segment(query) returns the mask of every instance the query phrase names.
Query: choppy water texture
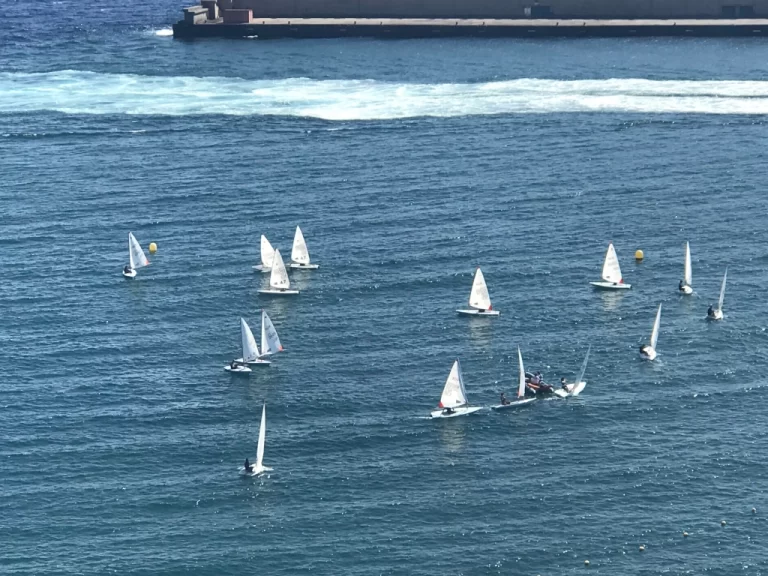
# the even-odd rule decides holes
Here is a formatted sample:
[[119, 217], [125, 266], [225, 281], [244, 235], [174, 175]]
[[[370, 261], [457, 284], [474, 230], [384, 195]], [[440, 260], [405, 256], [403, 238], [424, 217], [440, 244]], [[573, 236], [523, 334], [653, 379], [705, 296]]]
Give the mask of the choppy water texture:
[[[134, 11], [96, 2], [84, 21], [66, 15], [74, 3], [45, 1], [31, 13], [21, 2], [10, 5], [0, 48], [0, 251], [2, 258], [0, 341], [0, 571], [4, 574], [582, 574], [607, 574], [766, 574], [766, 543], [766, 297], [765, 155], [768, 45], [762, 40], [410, 41], [215, 41], [183, 43], [163, 35], [181, 5], [154, 1], [154, 20], [136, 27]], [[529, 367], [552, 379], [574, 375], [589, 344], [593, 350], [584, 395], [568, 401], [543, 401], [517, 413], [490, 413], [435, 423], [423, 418], [436, 403], [453, 359], [460, 356], [471, 402], [488, 406], [514, 387], [518, 344]], [[300, 223], [319, 271], [292, 274], [301, 296], [269, 301], [256, 293], [267, 278], [253, 272], [260, 233], [288, 253], [295, 225]], [[260, 308], [267, 308], [288, 351], [248, 380], [227, 375], [221, 367], [238, 352], [240, 315], [256, 323]], [[610, 239], [615, 242], [631, 293], [603, 295], [590, 290]], [[477, 265], [483, 268], [499, 319], [459, 319]], [[267, 477], [243, 480], [236, 469], [254, 450], [262, 401], [267, 402]], [[121, 278], [128, 230], [160, 250], [133, 283]], [[637, 355], [663, 302], [658, 362], [644, 364]], [[695, 297], [677, 296], [685, 240], [692, 246]], [[724, 322], [709, 324], [703, 319], [729, 266]], [[637, 248], [646, 250], [644, 263], [631, 258]]]

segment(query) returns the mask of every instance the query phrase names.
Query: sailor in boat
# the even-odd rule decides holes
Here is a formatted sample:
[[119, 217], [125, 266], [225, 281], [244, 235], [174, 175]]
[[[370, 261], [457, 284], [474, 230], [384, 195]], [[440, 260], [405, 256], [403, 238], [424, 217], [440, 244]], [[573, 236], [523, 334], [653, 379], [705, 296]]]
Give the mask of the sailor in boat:
[[448, 407], [443, 410], [443, 415], [451, 415], [455, 413], [455, 410], [452, 408]]
[[230, 365], [230, 368], [233, 369], [233, 370], [238, 368], [239, 366], [239, 364], [235, 361], [233, 360]]
[[565, 391], [567, 392], [569, 391], [567, 382], [565, 377], [562, 377], [560, 381], [561, 388]]
[[680, 280], [679, 285], [679, 291], [683, 292], [685, 288], [685, 284], [684, 280]]
[[133, 269], [128, 265], [127, 264], [124, 268], [123, 272], [126, 274], [131, 274], [133, 271]]
[[714, 318], [715, 314], [715, 313], [714, 309], [712, 305], [709, 305], [707, 313], [708, 317], [713, 318]]
[[248, 458], [246, 458], [244, 465], [244, 470], [249, 473], [252, 473], [253, 471], [253, 467], [250, 463]]
[[649, 345], [645, 344], [645, 345], [640, 346], [640, 352], [642, 355], [649, 356], [652, 349]]
[[500, 404], [503, 405], [508, 405], [511, 403], [506, 397], [504, 392], [501, 392], [500, 397]]
[[487, 309], [478, 309], [478, 313], [481, 314], [489, 312], [492, 310], [492, 306]]

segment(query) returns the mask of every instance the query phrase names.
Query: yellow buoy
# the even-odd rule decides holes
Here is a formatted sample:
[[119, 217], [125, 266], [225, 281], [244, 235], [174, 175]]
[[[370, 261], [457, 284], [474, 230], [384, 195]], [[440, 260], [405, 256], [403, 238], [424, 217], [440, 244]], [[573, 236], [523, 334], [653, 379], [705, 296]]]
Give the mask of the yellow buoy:
[[636, 260], [640, 261], [644, 259], [644, 253], [642, 250], [638, 249], [637, 251], [636, 249], [635, 256]]
[[149, 244], [149, 252], [153, 254], [156, 253], [157, 249], [157, 247], [156, 243], [153, 242]]

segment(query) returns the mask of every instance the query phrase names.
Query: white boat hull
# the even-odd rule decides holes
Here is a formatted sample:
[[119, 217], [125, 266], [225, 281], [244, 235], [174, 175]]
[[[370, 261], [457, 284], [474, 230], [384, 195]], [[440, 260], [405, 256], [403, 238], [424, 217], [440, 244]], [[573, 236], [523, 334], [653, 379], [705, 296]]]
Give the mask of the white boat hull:
[[271, 267], [266, 267], [262, 265], [256, 265], [252, 266], [253, 271], [258, 271], [264, 273], [271, 273]]
[[130, 273], [126, 273], [123, 269], [122, 274], [125, 278], [131, 279], [134, 279], [137, 275], [137, 271], [133, 268]]
[[590, 285], [598, 289], [605, 290], [626, 290], [631, 288], [631, 285], [626, 283], [617, 283], [602, 281], [598, 281], [596, 282], [590, 282]]
[[722, 310], [714, 310], [713, 314], [708, 316], [706, 317], [710, 320], [722, 320], [724, 316]]
[[300, 269], [311, 270], [318, 269], [320, 265], [316, 264], [301, 264], [293, 262], [289, 263], [289, 268], [294, 269]]
[[464, 406], [462, 407], [455, 408], [453, 413], [449, 414], [444, 414], [442, 409], [436, 410], [431, 412], [431, 418], [451, 418], [470, 414], [478, 411], [482, 409], [482, 407], [470, 406]]
[[234, 361], [240, 364], [246, 364], [249, 366], [264, 366], [268, 367], [271, 363], [271, 361], [264, 359], [259, 358], [259, 359], [249, 361], [245, 361], [241, 358]]
[[273, 468], [264, 466], [258, 467], [252, 464], [252, 469], [253, 470], [249, 471], [243, 467], [240, 468], [240, 474], [246, 476], [251, 476], [251, 477], [260, 475], [266, 472], [274, 470]]
[[651, 361], [655, 360], [657, 356], [655, 349], [649, 347], [644, 350], [640, 354], [642, 358]]
[[238, 366], [233, 368], [229, 365], [224, 366], [224, 370], [233, 374], [237, 374], [248, 375], [253, 371], [249, 367], [245, 366]]
[[524, 406], [530, 404], [536, 400], [535, 396], [530, 398], [525, 398], [518, 400], [511, 401], [507, 404], [503, 404], [495, 405], [491, 407], [494, 410], [503, 410], [516, 408]]
[[268, 295], [278, 296], [297, 295], [299, 294], [299, 290], [293, 290], [289, 289], [285, 290], [269, 289], [261, 289], [257, 291], [259, 294]]
[[685, 285], [679, 290], [681, 294], [688, 295], [692, 295], [693, 291], [692, 287]]
[[460, 315], [475, 316], [499, 316], [500, 312], [496, 310], [488, 310], [466, 309], [459, 309], [455, 311]]
[[559, 397], [562, 398], [566, 398], [572, 396], [574, 397], [579, 395], [584, 389], [587, 383], [583, 381], [578, 383], [566, 384], [566, 389], [557, 389], [553, 392]]

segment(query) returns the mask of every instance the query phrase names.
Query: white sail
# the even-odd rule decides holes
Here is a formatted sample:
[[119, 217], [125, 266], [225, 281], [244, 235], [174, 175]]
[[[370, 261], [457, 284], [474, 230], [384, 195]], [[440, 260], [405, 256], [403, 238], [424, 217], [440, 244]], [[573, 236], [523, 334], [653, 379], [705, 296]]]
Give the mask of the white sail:
[[457, 359], [453, 365], [450, 373], [446, 381], [439, 406], [441, 408], [455, 408], [467, 404], [466, 393], [464, 387], [459, 360]]
[[128, 240], [129, 248], [129, 264], [132, 269], [137, 269], [149, 265], [149, 262], [139, 243], [133, 235], [133, 234], [129, 232]]
[[241, 317], [241, 334], [242, 342], [243, 362], [250, 362], [256, 360], [259, 356], [259, 350], [251, 329], [245, 320]]
[[581, 368], [580, 372], [576, 381], [577, 384], [584, 381], [584, 377], [586, 370], [589, 357], [591, 349], [591, 344], [588, 348], [588, 350], [582, 365]]
[[308, 265], [310, 263], [310, 259], [307, 246], [302, 232], [298, 225], [296, 228], [291, 256], [291, 260], [296, 263], [304, 265]]
[[662, 306], [661, 303], [658, 308], [651, 336], [650, 343], [651, 348], [656, 349], [659, 334], [660, 322], [660, 318]]
[[518, 398], [523, 398], [525, 395], [526, 382], [524, 365], [521, 353], [519, 346], [518, 347], [519, 371], [519, 379], [518, 390], [517, 394]]
[[270, 282], [270, 287], [277, 289], [290, 289], [290, 283], [286, 269], [282, 258], [279, 249], [275, 250], [271, 269]]
[[481, 310], [491, 310], [491, 302], [487, 286], [481, 269], [478, 267], [475, 274], [473, 283], [469, 299], [469, 305], [473, 308]]
[[263, 467], [263, 460], [265, 445], [266, 421], [266, 406], [264, 403], [263, 407], [259, 435], [257, 448], [256, 465], [255, 467], [257, 471], [261, 470]]
[[261, 234], [261, 239], [260, 254], [262, 265], [265, 269], [271, 268], [274, 256], [275, 250], [265, 236]]
[[726, 286], [727, 272], [727, 267], [722, 281], [720, 294], [718, 304], [718, 308], [722, 313], [723, 307], [725, 290]]
[[615, 249], [612, 243], [610, 243], [605, 257], [602, 273], [602, 279], [608, 282], [619, 283], [623, 280], [619, 263]]
[[264, 309], [262, 312], [262, 331], [261, 336], [262, 356], [265, 356], [284, 351], [275, 328], [271, 320]]
[[688, 242], [686, 242], [685, 260], [684, 269], [684, 282], [688, 287], [692, 286], [692, 273], [691, 260], [690, 247]]

